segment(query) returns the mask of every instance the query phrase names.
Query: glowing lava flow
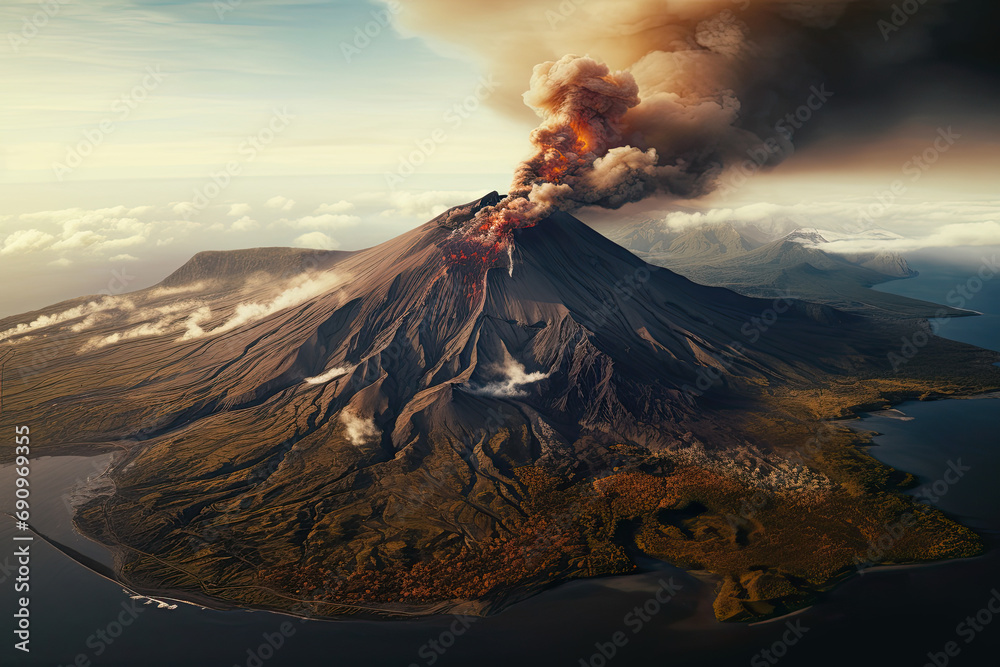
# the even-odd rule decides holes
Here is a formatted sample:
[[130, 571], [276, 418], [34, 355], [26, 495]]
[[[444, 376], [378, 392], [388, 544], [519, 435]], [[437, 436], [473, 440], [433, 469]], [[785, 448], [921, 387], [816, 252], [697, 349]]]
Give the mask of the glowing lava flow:
[[509, 197], [497, 205], [483, 209], [465, 226], [455, 231], [452, 237], [444, 244], [443, 251], [448, 273], [464, 283], [466, 294], [470, 300], [475, 300], [481, 295], [487, 270], [501, 266], [501, 256], [506, 255], [511, 258], [514, 228], [534, 226], [536, 220], [530, 220], [516, 210], [516, 205], [509, 204]]

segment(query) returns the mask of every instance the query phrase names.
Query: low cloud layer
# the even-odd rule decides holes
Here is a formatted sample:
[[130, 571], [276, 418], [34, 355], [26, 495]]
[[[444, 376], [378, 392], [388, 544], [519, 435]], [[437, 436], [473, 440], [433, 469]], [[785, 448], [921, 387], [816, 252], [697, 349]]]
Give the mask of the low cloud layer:
[[1000, 246], [1000, 224], [994, 221], [983, 222], [959, 223], [944, 225], [927, 235], [910, 238], [903, 237], [892, 239], [852, 238], [836, 239], [824, 244], [817, 246], [828, 252], [847, 254], [885, 251], [906, 252], [926, 249], [974, 246]]
[[[662, 223], [665, 232], [678, 233], [705, 226], [731, 224], [737, 227], [751, 226], [771, 235], [781, 235], [797, 228], [812, 228], [820, 230], [829, 242], [821, 245], [824, 250], [841, 253], [892, 251], [904, 252], [937, 247], [988, 246], [1000, 244], [1000, 202], [989, 200], [977, 201], [899, 202], [887, 207], [867, 199], [854, 201], [817, 201], [788, 205], [763, 202], [739, 207], [708, 209], [701, 211], [675, 211], [663, 214]], [[892, 233], [878, 233], [881, 229]]]

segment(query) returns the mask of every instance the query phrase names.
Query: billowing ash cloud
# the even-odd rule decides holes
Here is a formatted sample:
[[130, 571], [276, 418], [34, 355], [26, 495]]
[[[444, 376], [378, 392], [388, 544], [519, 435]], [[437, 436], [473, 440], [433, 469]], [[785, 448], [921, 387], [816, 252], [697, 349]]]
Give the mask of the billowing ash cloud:
[[646, 152], [624, 145], [622, 126], [626, 112], [639, 104], [638, 87], [633, 77], [625, 72], [611, 72], [608, 67], [589, 58], [568, 55], [557, 61], [543, 63], [535, 67], [528, 92], [524, 94], [525, 103], [534, 108], [544, 122], [529, 137], [537, 152], [518, 167], [510, 193], [540, 203], [550, 202], [616, 206], [645, 195], [655, 174], [656, 153], [652, 150]]
[[[889, 90], [892, 78], [928, 48], [926, 25], [940, 19], [944, 2], [924, 0], [902, 30], [893, 25], [893, 0], [670, 0], [594, 0], [539, 3], [534, 0], [512, 0], [501, 5], [450, 0], [409, 0], [397, 18], [403, 30], [462, 46], [484, 60], [488, 71], [512, 91], [532, 71], [530, 90], [520, 99], [496, 97], [505, 110], [520, 115], [528, 104], [543, 120], [530, 137], [536, 151], [517, 170], [509, 199], [480, 217], [478, 228], [502, 237], [511, 228], [531, 224], [556, 208], [569, 211], [588, 204], [613, 208], [658, 193], [680, 198], [711, 193], [724, 170], [752, 158], [758, 168], [776, 164], [793, 152], [793, 141], [803, 126], [803, 107], [811, 118], [830, 98], [859, 100], [861, 92]], [[845, 82], [859, 82], [854, 90], [839, 88]], [[882, 112], [891, 117], [893, 103]]]
[[623, 129], [625, 114], [640, 103], [636, 81], [628, 72], [611, 72], [607, 66], [590, 58], [568, 55], [556, 61], [542, 63], [535, 67], [524, 100], [543, 120], [529, 137], [535, 152], [516, 169], [508, 197], [495, 206], [482, 209], [470, 231], [496, 253], [504, 243], [511, 229], [531, 225], [556, 209], [568, 211], [588, 205], [616, 208], [631, 201], [636, 201], [656, 191], [659, 179], [668, 180], [674, 171], [670, 168], [657, 166], [657, 154], [654, 149], [642, 150], [624, 143]]

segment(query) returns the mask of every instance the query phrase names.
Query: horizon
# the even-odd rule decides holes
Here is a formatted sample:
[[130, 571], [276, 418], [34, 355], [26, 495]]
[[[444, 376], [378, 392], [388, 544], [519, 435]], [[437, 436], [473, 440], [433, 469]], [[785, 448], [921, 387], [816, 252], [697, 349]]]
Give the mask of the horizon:
[[[209, 5], [129, 2], [55, 3], [39, 17], [36, 3], [20, 1], [0, 9], [11, 65], [0, 76], [9, 93], [2, 111], [8, 134], [0, 175], [0, 279], [25, 283], [16, 297], [7, 296], [0, 311], [9, 315], [100, 286], [115, 270], [144, 273], [135, 285], [153, 284], [156, 275], [201, 250], [272, 245], [350, 250], [379, 243], [419, 224], [446, 208], [509, 185], [516, 165], [531, 151], [527, 135], [538, 120], [521, 99], [531, 76], [530, 66], [498, 65], [443, 18], [429, 24], [428, 17], [449, 7], [379, 2], [289, 4], [230, 0]], [[861, 221], [927, 244], [975, 246], [1000, 243], [989, 158], [1000, 149], [1000, 136], [989, 111], [999, 91], [981, 56], [950, 32], [921, 47], [921, 30], [942, 25], [939, 19], [918, 15], [927, 24], [887, 30], [873, 21], [861, 36], [873, 44], [947, 54], [919, 90], [890, 80], [882, 99], [864, 99], [871, 89], [844, 79], [805, 86], [783, 114], [775, 112], [743, 162], [720, 177], [714, 189], [703, 196], [648, 199], [616, 211], [587, 208], [576, 214], [589, 222], [665, 219], [679, 211], [701, 211], [706, 219], [749, 215], [755, 206], [770, 204], [775, 215], [797, 216], [805, 226], [841, 228]], [[518, 59], [541, 58], [540, 51], [577, 48], [619, 66], [626, 64], [611, 43], [588, 42], [587, 19], [602, 15], [604, 2], [532, 13], [520, 2], [495, 29], [513, 39], [541, 39]], [[777, 165], [767, 153], [794, 131], [796, 150]], [[716, 3], [721, 17], [746, 11], [742, 4]], [[967, 2], [949, 9], [959, 17], [982, 7]], [[865, 119], [879, 103], [889, 104], [881, 119]]]

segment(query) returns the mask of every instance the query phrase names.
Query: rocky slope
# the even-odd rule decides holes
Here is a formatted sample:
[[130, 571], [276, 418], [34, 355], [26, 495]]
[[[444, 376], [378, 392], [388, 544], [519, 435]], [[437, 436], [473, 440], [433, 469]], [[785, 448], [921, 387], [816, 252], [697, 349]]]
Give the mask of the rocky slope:
[[[132, 589], [186, 591], [231, 604], [331, 616], [350, 613], [409, 614], [458, 610], [482, 614], [560, 580], [631, 570], [634, 550], [720, 575], [719, 616], [725, 619], [757, 618], [793, 608], [849, 571], [884, 525], [914, 506], [896, 493], [906, 481], [854, 448], [856, 437], [823, 421], [855, 406], [911, 396], [980, 391], [1000, 385], [994, 354], [935, 338], [915, 361], [895, 374], [885, 354], [898, 346], [899, 329], [793, 299], [760, 300], [696, 283], [643, 261], [570, 216], [557, 213], [536, 226], [515, 231], [512, 251], [488, 267], [453, 263], [455, 233], [490, 196], [380, 245], [348, 254], [268, 249], [199, 255], [158, 286], [126, 295], [76, 300], [0, 322], [0, 344], [17, 353], [9, 367], [4, 417], [33, 426], [33, 440], [51, 448], [116, 446], [123, 451], [110, 473], [113, 491], [83, 506], [77, 521], [86, 532], [118, 548], [120, 576]], [[975, 554], [978, 538], [930, 508], [920, 507], [920, 522], [878, 562]], [[751, 497], [765, 500], [748, 514], [745, 504]]]

